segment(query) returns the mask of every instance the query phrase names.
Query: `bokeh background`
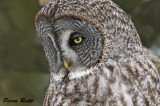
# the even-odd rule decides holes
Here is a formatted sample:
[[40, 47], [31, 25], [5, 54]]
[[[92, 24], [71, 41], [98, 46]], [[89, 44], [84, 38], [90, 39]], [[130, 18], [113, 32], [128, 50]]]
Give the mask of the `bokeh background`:
[[[36, 13], [42, 8], [38, 0], [0, 0], [0, 106], [42, 106], [43, 100], [49, 81], [49, 68], [47, 60], [46, 60], [44, 52], [37, 35], [34, 22]], [[160, 0], [112, 0], [115, 2], [130, 16], [136, 27], [141, 39], [144, 46], [152, 50], [158, 54], [160, 54]], [[3, 103], [3, 98], [16, 99], [25, 98], [30, 99], [34, 99], [34, 103], [24, 103], [26, 104], [18, 103]]]

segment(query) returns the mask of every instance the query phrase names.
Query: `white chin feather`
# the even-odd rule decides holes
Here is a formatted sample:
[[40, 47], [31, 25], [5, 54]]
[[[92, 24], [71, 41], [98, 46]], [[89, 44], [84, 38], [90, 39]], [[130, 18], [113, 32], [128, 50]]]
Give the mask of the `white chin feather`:
[[79, 66], [75, 68], [74, 67], [71, 71], [70, 69], [69, 78], [70, 79], [74, 79], [79, 78], [86, 75], [87, 74], [88, 74], [86, 70], [86, 67], [81, 66], [83, 67]]
[[[71, 68], [69, 73], [68, 76], [69, 80], [78, 79], [82, 77], [90, 74], [94, 72], [90, 70], [92, 69], [88, 69], [85, 67], [79, 67], [81, 66], [77, 67], [71, 70]], [[62, 79], [65, 75], [60, 73], [58, 74], [51, 72], [51, 76], [54, 80], [55, 81], [59, 81], [57, 82], [62, 81]]]

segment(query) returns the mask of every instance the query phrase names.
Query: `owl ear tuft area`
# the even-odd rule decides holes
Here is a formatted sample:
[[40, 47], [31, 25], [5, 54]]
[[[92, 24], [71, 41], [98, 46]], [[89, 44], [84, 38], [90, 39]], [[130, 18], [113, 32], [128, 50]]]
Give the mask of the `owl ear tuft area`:
[[46, 32], [49, 33], [51, 32], [51, 24], [50, 20], [48, 16], [43, 14], [39, 14], [36, 16], [35, 27], [36, 25], [36, 30], [38, 34], [40, 37], [44, 36]]
[[50, 24], [50, 21], [48, 16], [44, 14], [38, 14], [35, 19], [35, 24], [36, 28], [39, 27], [40, 24]]

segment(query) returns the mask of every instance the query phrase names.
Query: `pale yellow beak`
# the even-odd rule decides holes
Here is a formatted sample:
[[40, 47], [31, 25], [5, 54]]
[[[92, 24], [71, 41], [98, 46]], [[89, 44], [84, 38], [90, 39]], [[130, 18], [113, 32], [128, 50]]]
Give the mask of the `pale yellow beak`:
[[66, 69], [69, 69], [70, 65], [69, 67], [69, 62], [68, 61], [64, 59], [63, 62]]

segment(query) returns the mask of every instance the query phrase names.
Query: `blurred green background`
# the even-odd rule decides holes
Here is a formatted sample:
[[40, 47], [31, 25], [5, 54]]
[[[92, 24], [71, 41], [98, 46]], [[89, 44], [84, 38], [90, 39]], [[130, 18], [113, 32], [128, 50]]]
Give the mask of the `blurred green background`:
[[[40, 44], [37, 34], [35, 30], [35, 26], [34, 22], [36, 13], [40, 10], [41, 6], [39, 6], [38, 0], [0, 0], [0, 106], [42, 106], [43, 100], [49, 81], [49, 67], [42, 47]], [[129, 15], [134, 23], [141, 38], [143, 45], [159, 54], [160, 54], [160, 0], [113, 0]], [[20, 103], [2, 103], [4, 98], [15, 99], [19, 99], [23, 97], [30, 99], [34, 99], [33, 103], [24, 104]]]

